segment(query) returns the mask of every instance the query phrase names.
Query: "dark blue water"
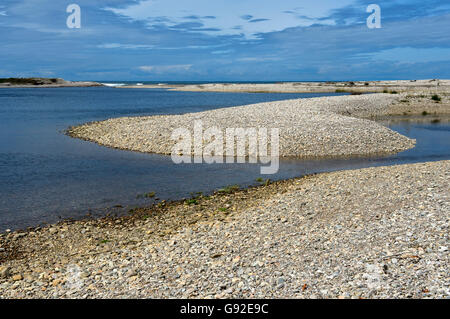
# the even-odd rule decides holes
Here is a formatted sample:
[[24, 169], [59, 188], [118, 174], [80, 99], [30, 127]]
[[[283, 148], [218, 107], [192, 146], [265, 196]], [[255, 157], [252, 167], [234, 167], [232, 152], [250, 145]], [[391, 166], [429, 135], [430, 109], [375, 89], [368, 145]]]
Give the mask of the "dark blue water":
[[[62, 218], [80, 218], [89, 213], [95, 216], [110, 213], [125, 213], [130, 207], [151, 204], [154, 200], [137, 198], [138, 194], [154, 191], [160, 199], [174, 199], [189, 197], [190, 193], [199, 191], [206, 192], [231, 184], [250, 185], [259, 177], [259, 165], [242, 164], [192, 165], [174, 165], [169, 157], [110, 149], [91, 143], [71, 138], [61, 133], [69, 126], [86, 122], [129, 115], [171, 114], [201, 111], [209, 109], [277, 100], [327, 95], [331, 94], [270, 94], [174, 92], [164, 90], [96, 88], [17, 89], [0, 89], [0, 232], [7, 228], [14, 229], [37, 225], [43, 222], [54, 222]], [[413, 150], [383, 159], [369, 159], [311, 161], [281, 160], [279, 173], [269, 178], [280, 179], [318, 172], [369, 166], [443, 159], [450, 159], [449, 144], [449, 124], [397, 124], [392, 127], [404, 134], [419, 139], [418, 146]]]

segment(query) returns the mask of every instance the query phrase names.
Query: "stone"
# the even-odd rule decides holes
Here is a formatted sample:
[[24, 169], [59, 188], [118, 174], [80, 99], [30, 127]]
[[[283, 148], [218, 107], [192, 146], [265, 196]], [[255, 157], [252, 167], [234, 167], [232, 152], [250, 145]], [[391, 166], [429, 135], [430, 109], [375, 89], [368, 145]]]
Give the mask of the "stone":
[[10, 275], [11, 269], [8, 267], [4, 266], [0, 266], [0, 278], [4, 279], [9, 277]]
[[24, 277], [20, 274], [15, 274], [17, 275], [13, 275], [12, 278], [14, 281], [21, 281], [23, 278]]
[[13, 240], [16, 240], [26, 236], [28, 234], [24, 233], [17, 233], [13, 235]]

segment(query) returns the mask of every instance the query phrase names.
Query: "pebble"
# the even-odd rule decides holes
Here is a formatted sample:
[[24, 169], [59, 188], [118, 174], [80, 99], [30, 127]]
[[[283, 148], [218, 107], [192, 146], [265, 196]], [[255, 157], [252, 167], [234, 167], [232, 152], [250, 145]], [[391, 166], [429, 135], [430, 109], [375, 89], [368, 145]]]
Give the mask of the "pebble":
[[8, 278], [10, 274], [11, 269], [8, 267], [4, 266], [0, 266], [0, 278]]

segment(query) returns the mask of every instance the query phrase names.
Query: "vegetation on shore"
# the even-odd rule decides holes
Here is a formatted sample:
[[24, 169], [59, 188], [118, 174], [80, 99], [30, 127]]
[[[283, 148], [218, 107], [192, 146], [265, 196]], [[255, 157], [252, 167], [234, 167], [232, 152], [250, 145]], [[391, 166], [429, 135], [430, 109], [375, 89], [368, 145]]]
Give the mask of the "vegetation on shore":
[[67, 81], [61, 78], [49, 78], [33, 77], [28, 78], [0, 78], [0, 87], [9, 87], [14, 86], [21, 87], [81, 87], [102, 86], [102, 84], [96, 82], [84, 81]]
[[20, 85], [36, 85], [55, 84], [63, 82], [65, 82], [61, 79], [55, 78], [0, 78], [0, 82], [1, 84]]
[[437, 103], [439, 103], [441, 101], [441, 97], [439, 95], [435, 94], [432, 96], [432, 100], [436, 102]]

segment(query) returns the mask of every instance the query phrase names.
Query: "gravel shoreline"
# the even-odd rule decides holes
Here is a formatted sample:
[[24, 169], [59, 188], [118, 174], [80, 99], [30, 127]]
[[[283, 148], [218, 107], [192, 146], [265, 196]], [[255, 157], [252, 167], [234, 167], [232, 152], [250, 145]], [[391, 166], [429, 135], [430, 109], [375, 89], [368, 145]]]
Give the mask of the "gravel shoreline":
[[339, 92], [364, 93], [416, 92], [420, 91], [424, 93], [442, 93], [449, 92], [450, 88], [450, 80], [440, 79], [430, 79], [428, 80], [405, 80], [383, 81], [359, 81], [337, 82], [332, 81], [326, 82], [289, 82], [267, 83], [216, 83], [194, 84], [163, 84], [165, 83], [146, 85], [135, 85], [121, 86], [120, 89], [134, 88], [132, 89], [160, 88], [176, 91], [217, 92], [239, 92], [262, 93], [330, 93]]
[[202, 120], [204, 129], [217, 126], [225, 135], [225, 128], [280, 128], [280, 156], [305, 158], [367, 156], [396, 153], [414, 147], [415, 141], [399, 134], [369, 119], [391, 114], [392, 107], [397, 103], [399, 98], [392, 94], [370, 94], [370, 95], [326, 97], [280, 101], [226, 108], [202, 112], [177, 115], [138, 117], [125, 117], [90, 123], [70, 128], [67, 132], [70, 136], [94, 142], [104, 146], [141, 152], [170, 154], [175, 141], [171, 140], [171, 133], [178, 128], [186, 128], [193, 132], [194, 120]]
[[0, 235], [0, 298], [15, 298], [238, 298], [446, 298], [450, 297], [449, 251], [449, 201], [450, 161], [433, 162], [335, 172], [304, 177], [231, 193], [227, 191], [208, 197], [199, 197], [193, 202], [163, 203], [151, 208], [138, 209], [131, 216], [122, 218], [65, 222], [45, 228]]

